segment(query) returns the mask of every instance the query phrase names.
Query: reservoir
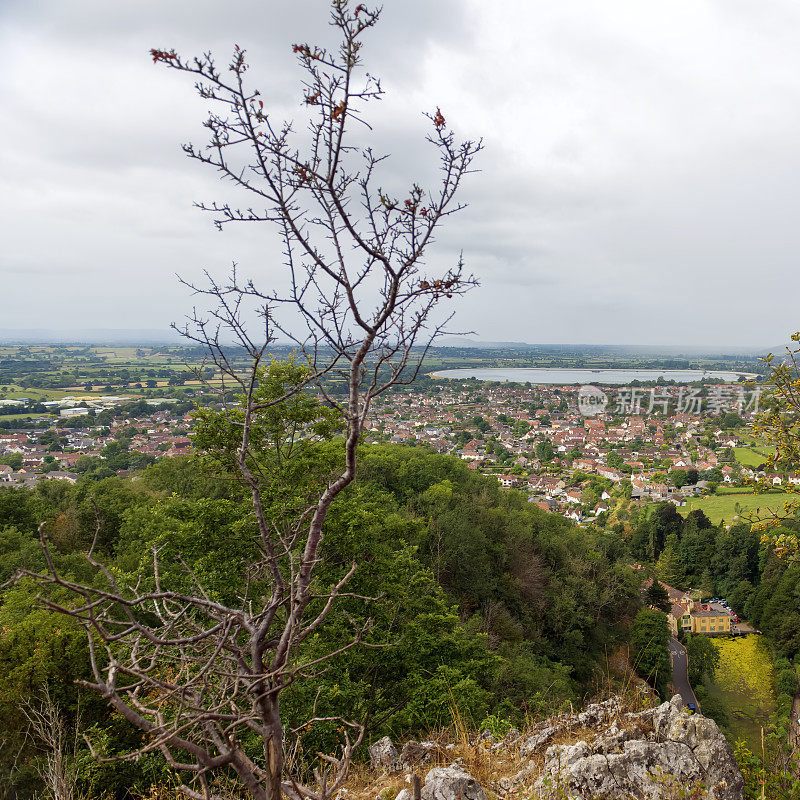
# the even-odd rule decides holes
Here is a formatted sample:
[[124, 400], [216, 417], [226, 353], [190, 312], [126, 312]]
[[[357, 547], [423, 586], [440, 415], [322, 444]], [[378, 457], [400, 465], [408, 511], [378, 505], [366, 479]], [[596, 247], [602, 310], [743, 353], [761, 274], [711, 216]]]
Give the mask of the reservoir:
[[643, 382], [652, 382], [662, 378], [666, 381], [675, 381], [679, 383], [690, 383], [705, 378], [725, 382], [737, 382], [741, 374], [748, 378], [756, 376], [749, 373], [740, 373], [721, 371], [639, 369], [599, 369], [547, 368], [460, 368], [443, 370], [430, 373], [431, 378], [464, 379], [474, 378], [483, 381], [493, 381], [527, 383], [545, 385], [564, 385], [598, 383], [604, 385], [626, 385], [635, 380]]

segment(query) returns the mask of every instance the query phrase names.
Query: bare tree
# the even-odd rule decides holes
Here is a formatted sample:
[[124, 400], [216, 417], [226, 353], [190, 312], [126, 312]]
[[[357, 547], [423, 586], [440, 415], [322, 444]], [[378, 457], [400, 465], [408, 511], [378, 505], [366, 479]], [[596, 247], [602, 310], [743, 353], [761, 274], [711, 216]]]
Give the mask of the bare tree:
[[[84, 586], [59, 575], [42, 532], [49, 573], [38, 577], [46, 605], [79, 621], [87, 630], [94, 680], [85, 683], [146, 735], [143, 747], [128, 757], [159, 749], [174, 769], [194, 777], [181, 790], [196, 800], [213, 798], [213, 775], [231, 769], [254, 799], [327, 800], [341, 785], [365, 729], [359, 720], [336, 720], [343, 739], [339, 756], [323, 755], [313, 783], [286, 773], [286, 749], [293, 732], [283, 729], [279, 701], [282, 691], [295, 681], [312, 679], [320, 664], [363, 642], [363, 628], [333, 651], [310, 659], [303, 643], [322, 626], [356, 569], [355, 563], [333, 585], [322, 586], [315, 577], [330, 504], [356, 477], [358, 444], [374, 399], [393, 385], [414, 380], [429, 345], [451, 316], [437, 309], [476, 283], [464, 272], [461, 258], [438, 277], [424, 273], [424, 256], [441, 221], [461, 208], [454, 198], [482, 143], [456, 140], [439, 108], [429, 115], [429, 141], [438, 155], [442, 175], [433, 192], [414, 184], [400, 200], [376, 184], [384, 157], [352, 138], [370, 138], [362, 107], [383, 94], [377, 79], [360, 69], [361, 37], [378, 22], [380, 12], [334, 0], [330, 19], [341, 40], [336, 51], [300, 44], [292, 46], [303, 72], [303, 106], [308, 129], [298, 134], [289, 123], [276, 123], [265, 109], [260, 92], [248, 87], [246, 54], [237, 45], [228, 68], [221, 72], [210, 53], [187, 61], [174, 51], [151, 50], [153, 61], [196, 76], [196, 90], [216, 107], [205, 122], [211, 138], [207, 147], [184, 146], [188, 156], [210, 166], [252, 198], [243, 209], [226, 203], [197, 204], [213, 214], [218, 228], [233, 222], [270, 223], [281, 236], [289, 291], [263, 290], [233, 271], [229, 282], [192, 287], [211, 302], [208, 313], [195, 312], [182, 333], [205, 348], [222, 379], [222, 393], [234, 387], [242, 399], [232, 417], [237, 439], [232, 466], [251, 497], [261, 561], [250, 566], [267, 589], [248, 588], [235, 604], [221, 604], [185, 564], [193, 589], [180, 591], [162, 583], [158, 552], [152, 554], [152, 581], [127, 586], [90, 551], [87, 557], [104, 578], [103, 585]], [[263, 416], [295, 400], [311, 388], [340, 413], [344, 441], [342, 463], [295, 512], [278, 518], [267, 512], [269, 485], [261, 468], [257, 429]], [[290, 339], [305, 362], [303, 374], [276, 396], [264, 394], [265, 364], [276, 335]], [[47, 588], [69, 589], [73, 603], [56, 602]], [[259, 336], [251, 333], [247, 324], [251, 305], [257, 306]], [[345, 385], [344, 397], [327, 389], [334, 376]], [[255, 735], [264, 746], [256, 756], [247, 747]], [[314, 420], [308, 417], [298, 434], [307, 435]]]
[[43, 760], [38, 764], [37, 769], [45, 789], [45, 796], [54, 800], [77, 800], [78, 796], [76, 785], [75, 754], [78, 748], [78, 731], [80, 727], [80, 716], [75, 721], [74, 731], [71, 732], [46, 686], [40, 702], [30, 702], [23, 709], [23, 713], [28, 723], [28, 731], [30, 736], [45, 753]]

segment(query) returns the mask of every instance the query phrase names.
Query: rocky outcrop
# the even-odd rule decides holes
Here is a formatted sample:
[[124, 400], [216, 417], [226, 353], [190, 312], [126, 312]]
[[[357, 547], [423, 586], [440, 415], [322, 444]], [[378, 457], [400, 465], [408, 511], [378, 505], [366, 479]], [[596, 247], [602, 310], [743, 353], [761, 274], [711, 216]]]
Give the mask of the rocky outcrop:
[[425, 778], [421, 793], [422, 800], [486, 800], [485, 794], [479, 783], [470, 774], [460, 767], [435, 767], [429, 771]]
[[523, 741], [520, 746], [520, 753], [524, 756], [531, 756], [538, 750], [542, 749], [545, 745], [551, 741], [553, 737], [566, 729], [562, 723], [555, 725], [550, 725], [543, 728]]
[[428, 741], [419, 742], [414, 740], [409, 740], [404, 744], [399, 757], [399, 765], [403, 767], [408, 767], [426, 763], [432, 760], [440, 750], [436, 742]]
[[[744, 800], [743, 779], [729, 744], [712, 720], [686, 711], [679, 695], [669, 702], [635, 713], [628, 712], [617, 697], [588, 706], [582, 713], [550, 718], [521, 737], [516, 730], [494, 744], [488, 736], [476, 737], [473, 745], [500, 765], [510, 762], [518, 772], [508, 777], [498, 776], [487, 785], [498, 798], [525, 797], [534, 800], [586, 800], [591, 797], [606, 800], [676, 800], [689, 797], [705, 800]], [[436, 766], [428, 772], [421, 790], [421, 800], [487, 800], [483, 788], [464, 768], [463, 758], [457, 758], [447, 766]], [[405, 742], [400, 757], [388, 737], [370, 747], [370, 758], [384, 770], [405, 769], [409, 784], [417, 766], [430, 760], [441, 762], [452, 755], [453, 744], [442, 746], [434, 742]], [[395, 800], [414, 800], [411, 786], [402, 790]]]
[[[743, 780], [729, 744], [712, 720], [685, 712], [681, 698], [677, 696], [656, 708], [634, 714], [621, 714], [589, 741], [550, 746], [546, 751], [544, 767], [535, 784], [537, 790], [542, 794], [557, 786], [565, 798], [603, 797], [612, 800], [665, 800], [672, 797], [691, 796], [695, 788], [699, 796], [714, 800], [743, 800]], [[594, 709], [590, 717], [604, 722], [611, 719], [613, 711], [604, 716]], [[588, 724], [590, 707], [580, 718], [582, 728]]]
[[605, 701], [589, 705], [582, 713], [562, 719], [551, 724], [541, 727], [520, 744], [520, 753], [524, 756], [531, 756], [542, 748], [558, 735], [578, 728], [591, 727], [610, 721], [621, 709], [621, 702], [616, 696]]
[[368, 750], [370, 757], [371, 764], [374, 769], [390, 767], [398, 760], [398, 752], [389, 736], [385, 736], [369, 746]]

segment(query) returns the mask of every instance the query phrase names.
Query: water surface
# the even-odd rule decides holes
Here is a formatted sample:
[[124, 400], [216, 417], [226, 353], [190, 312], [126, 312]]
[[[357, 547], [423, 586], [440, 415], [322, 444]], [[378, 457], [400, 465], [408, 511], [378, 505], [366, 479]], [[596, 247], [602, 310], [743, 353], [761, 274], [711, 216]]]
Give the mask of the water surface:
[[432, 378], [464, 379], [474, 378], [483, 381], [494, 381], [554, 385], [563, 385], [597, 383], [605, 385], [626, 385], [635, 380], [643, 382], [655, 381], [662, 377], [665, 381], [673, 380], [680, 383], [689, 383], [705, 378], [711, 378], [723, 381], [736, 382], [741, 374], [752, 378], [752, 374], [723, 371], [639, 369], [604, 369], [550, 368], [459, 368], [437, 371], [429, 374]]

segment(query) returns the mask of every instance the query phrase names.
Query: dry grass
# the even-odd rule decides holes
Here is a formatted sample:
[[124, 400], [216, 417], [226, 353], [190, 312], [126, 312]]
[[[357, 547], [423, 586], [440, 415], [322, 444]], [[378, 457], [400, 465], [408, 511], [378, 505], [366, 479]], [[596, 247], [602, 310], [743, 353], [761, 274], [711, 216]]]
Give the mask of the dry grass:
[[[393, 800], [401, 790], [411, 788], [412, 777], [415, 773], [423, 779], [434, 766], [460, 765], [482, 785], [490, 799], [517, 800], [531, 797], [533, 785], [543, 770], [547, 748], [554, 745], [572, 745], [582, 740], [590, 743], [611, 723], [607, 721], [594, 726], [578, 725], [575, 717], [559, 714], [538, 721], [529, 717], [524, 727], [515, 735], [506, 737], [502, 745], [482, 739], [478, 731], [471, 729], [460, 713], [455, 698], [450, 698], [450, 724], [424, 737], [438, 745], [432, 757], [424, 763], [398, 769], [374, 770], [366, 763], [353, 763], [349, 776], [339, 795], [340, 800]], [[621, 698], [624, 710], [632, 713], [652, 706], [652, 699], [640, 689], [641, 682], [630, 667], [627, 652], [618, 652], [610, 658], [606, 675], [598, 679], [592, 702], [599, 702], [613, 695]], [[520, 750], [523, 743], [547, 727], [570, 719], [574, 722], [566, 725], [533, 754], [523, 756]], [[136, 800], [177, 800], [182, 796], [173, 790], [160, 787]], [[232, 784], [218, 787], [219, 793], [224, 797], [236, 800], [240, 797]], [[633, 730], [638, 724], [618, 716], [617, 725]], [[510, 780], [524, 770], [527, 775], [515, 783]], [[402, 743], [395, 743], [398, 749], [402, 749]]]
[[[541, 721], [529, 718], [524, 728], [512, 739], [507, 738], [501, 747], [481, 739], [477, 731], [470, 730], [453, 702], [450, 707], [451, 724], [426, 738], [438, 744], [437, 757], [414, 768], [378, 773], [363, 765], [355, 768], [345, 787], [347, 800], [393, 800], [400, 791], [411, 786], [412, 775], [415, 771], [422, 779], [433, 766], [460, 765], [485, 788], [489, 797], [501, 797], [507, 800], [530, 797], [536, 780], [543, 771], [547, 749], [554, 745], [572, 745], [582, 740], [591, 742], [611, 724], [607, 721], [594, 726], [566, 725], [533, 754], [523, 756], [519, 750], [526, 740], [549, 726], [569, 718], [559, 714]], [[640, 711], [653, 705], [651, 697], [640, 689], [641, 682], [629, 667], [626, 652], [615, 659], [622, 675], [599, 680], [594, 703], [615, 695], [621, 698], [624, 712]], [[632, 730], [645, 725], [617, 717], [618, 726]], [[514, 783], [509, 780], [524, 770], [528, 775]]]
[[[237, 783], [232, 779], [223, 777], [214, 781], [212, 788], [217, 795], [228, 800], [244, 800], [248, 797]], [[134, 794], [135, 800], [186, 800], [186, 796], [175, 788], [160, 785], [151, 787], [147, 793], [143, 794]]]

